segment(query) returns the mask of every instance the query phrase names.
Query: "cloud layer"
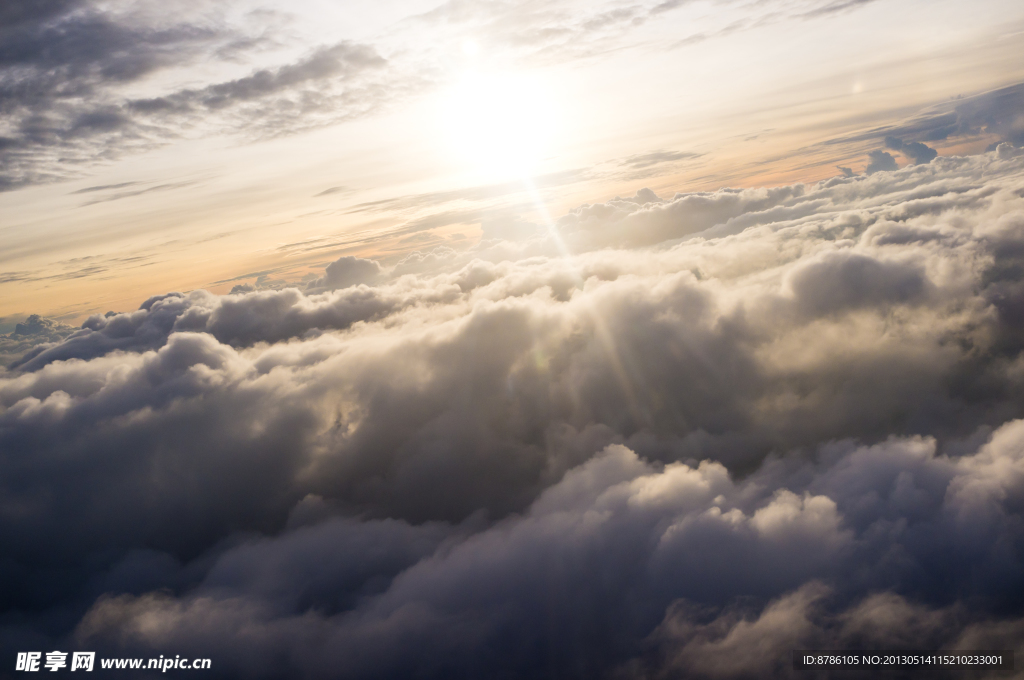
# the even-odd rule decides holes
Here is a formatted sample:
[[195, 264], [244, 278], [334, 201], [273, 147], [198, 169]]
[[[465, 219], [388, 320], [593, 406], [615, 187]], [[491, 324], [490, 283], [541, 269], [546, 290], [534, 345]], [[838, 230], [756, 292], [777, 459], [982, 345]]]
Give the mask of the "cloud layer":
[[[189, 138], [223, 134], [249, 142], [321, 128], [376, 113], [396, 103], [437, 89], [452, 80], [453, 48], [469, 40], [485, 42], [501, 62], [523, 68], [570, 63], [649, 42], [640, 32], [688, 3], [673, 0], [632, 0], [597, 4], [568, 0], [515, 3], [450, 1], [396, 22], [371, 39], [326, 40], [302, 34], [320, 32], [306, 23], [324, 19], [254, 8], [244, 0], [176, 4], [87, 0], [49, 0], [0, 12], [0, 191], [77, 177], [90, 166]], [[748, 0], [735, 10], [744, 18], [720, 27], [714, 17], [705, 17], [709, 27], [673, 43], [675, 47], [783, 21], [811, 20], [868, 5], [869, 1], [779, 0], [769, 3]], [[631, 177], [647, 176], [655, 163], [685, 159], [691, 155], [672, 151], [666, 157], [636, 156], [629, 161]], [[1013, 102], [1004, 98], [972, 104], [958, 130], [979, 124], [991, 106], [1006, 110]], [[995, 124], [1002, 130], [1017, 125], [1000, 113]]]
[[786, 677], [793, 646], [1012, 647], [1021, 641], [1024, 483], [1024, 158], [1009, 147], [974, 158], [944, 157], [899, 169], [805, 185], [658, 196], [651, 192], [580, 207], [552, 223], [511, 231], [463, 253], [438, 248], [389, 268], [372, 261], [341, 257], [310, 288], [161, 295], [131, 313], [92, 317], [67, 339], [41, 344], [0, 376], [0, 590], [4, 652], [59, 646], [122, 655], [186, 654], [211, 658], [223, 677]]
[[[277, 56], [277, 64], [239, 68], [239, 63], [260, 64], [260, 54], [282, 46], [281, 16], [269, 11], [244, 13], [242, 18], [230, 16], [237, 3], [188, 5], [188, 12], [153, 11], [149, 3], [102, 3], [80, 0], [35, 3], [27, 10], [4, 10], [13, 14], [0, 24], [0, 111], [5, 115], [0, 127], [0, 190], [73, 177], [76, 168], [159, 146], [180, 138], [222, 132], [260, 140], [362, 116], [413, 87], [417, 75], [390, 73], [385, 60], [373, 46], [347, 41], [321, 45], [289, 57]], [[181, 78], [191, 68], [196, 69], [189, 78]]]

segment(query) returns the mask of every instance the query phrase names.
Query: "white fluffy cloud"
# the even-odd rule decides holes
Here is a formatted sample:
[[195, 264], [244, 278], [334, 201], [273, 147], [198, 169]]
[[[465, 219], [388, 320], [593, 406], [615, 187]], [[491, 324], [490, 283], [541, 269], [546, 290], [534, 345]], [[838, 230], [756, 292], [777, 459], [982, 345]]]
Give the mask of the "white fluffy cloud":
[[224, 675], [337, 677], [622, 676], [700, 675], [718, 677], [789, 673], [775, 658], [794, 644], [883, 644], [878, 621], [907, 621], [905, 645], [967, 644], [963, 640], [1019, 640], [1024, 482], [1024, 158], [1004, 151], [971, 158], [942, 158], [901, 170], [766, 190], [732, 190], [659, 199], [650, 192], [578, 209], [522, 241], [484, 241], [475, 251], [425, 253], [392, 269], [343, 257], [312, 290], [265, 290], [218, 296], [202, 291], [153, 297], [135, 312], [91, 318], [69, 338], [39, 346], [0, 378], [0, 539], [4, 547], [0, 598], [19, 618], [2, 632], [4, 648], [79, 639], [113, 653], [187, 653], [213, 657]]

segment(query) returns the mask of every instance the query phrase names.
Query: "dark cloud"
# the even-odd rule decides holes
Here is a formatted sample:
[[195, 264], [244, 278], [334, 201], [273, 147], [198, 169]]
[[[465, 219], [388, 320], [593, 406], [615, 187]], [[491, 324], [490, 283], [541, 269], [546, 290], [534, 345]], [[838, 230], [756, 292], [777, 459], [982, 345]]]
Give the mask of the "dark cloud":
[[214, 677], [789, 677], [784, 657], [793, 646], [1018, 646], [1024, 631], [1024, 456], [1024, 156], [995, 152], [803, 185], [657, 196], [651, 190], [579, 208], [534, 230], [509, 225], [469, 251], [439, 246], [410, 255], [390, 268], [349, 256], [331, 264], [321, 280], [328, 292], [240, 288], [223, 297], [203, 291], [155, 296], [133, 312], [94, 316], [64, 340], [50, 338], [0, 377], [0, 599], [6, 612], [0, 638], [5, 654], [32, 649], [96, 649], [101, 655], [151, 657], [169, 653], [214, 659]]
[[207, 122], [209, 114], [223, 116], [223, 126], [256, 138], [292, 133], [363, 115], [377, 108], [382, 101], [378, 83], [370, 84], [363, 79], [368, 73], [381, 72], [387, 62], [370, 46], [347, 42], [319, 48], [297, 62], [270, 69], [261, 69], [246, 77], [214, 84], [200, 89], [186, 89], [160, 97], [129, 101], [126, 106], [135, 113], [152, 116], [157, 122], [166, 119], [177, 124], [200, 116]]
[[415, 76], [403, 76], [404, 87], [385, 68], [385, 60], [370, 46], [346, 42], [315, 48], [294, 62], [256, 70], [244, 77], [173, 91], [143, 99], [126, 96], [126, 86], [150, 82], [159, 72], [200, 60], [233, 63], [243, 54], [273, 41], [273, 28], [264, 26], [257, 31], [219, 21], [212, 14], [196, 12], [194, 19], [157, 23], [141, 8], [124, 7], [119, 11], [84, 2], [42, 2], [37, 10], [12, 11], [11, 22], [0, 22], [0, 110], [10, 121], [0, 142], [0, 190], [70, 177], [89, 164], [167, 143], [185, 134], [226, 133], [256, 138], [288, 134], [367, 114], [389, 98], [387, 84], [393, 93], [408, 91]]
[[887, 148], [902, 152], [912, 163], [927, 163], [932, 161], [938, 155], [937, 151], [920, 142], [904, 142], [898, 138], [891, 136], [886, 136], [885, 143]]
[[27, 23], [33, 23], [53, 18], [85, 4], [82, 0], [40, 0], [36, 2], [17, 4], [6, 4], [0, 8], [0, 25], [9, 28], [18, 28]]
[[[1020, 639], [1022, 622], [1018, 620], [991, 622], [957, 622], [965, 613], [958, 607], [928, 608], [889, 593], [871, 595], [844, 608], [836, 606], [831, 589], [820, 582], [812, 582], [771, 602], [763, 608], [736, 606], [711, 612], [685, 601], [674, 603], [664, 621], [649, 641], [651, 651], [645, 659], [632, 662], [626, 666], [634, 678], [699, 677], [708, 678], [763, 677], [799, 677], [805, 673], [791, 669], [790, 649], [861, 649], [881, 651], [896, 649], [996, 649]], [[963, 672], [934, 668], [928, 675], [953, 679]]]
[[[1024, 125], [1018, 113], [1024, 105], [1024, 82], [969, 97], [962, 97], [931, 107], [902, 123], [875, 128], [856, 134], [828, 140], [825, 144], [830, 145], [875, 141], [884, 138], [894, 140], [902, 146], [910, 139], [917, 154], [922, 154], [922, 159], [914, 162], [928, 162], [931, 151], [923, 142], [943, 141], [952, 138], [984, 134], [996, 135], [1003, 142], [1024, 147]], [[915, 154], [907, 154], [911, 158], [916, 158]]]
[[890, 154], [881, 150], [874, 150], [869, 153], [869, 163], [866, 169], [866, 174], [871, 174], [882, 171], [892, 171], [897, 169], [897, 165], [894, 157]]
[[[257, 342], [275, 342], [301, 336], [306, 332], [317, 329], [345, 329], [355, 323], [385, 316], [405, 305], [416, 303], [399, 295], [365, 288], [348, 289], [310, 299], [294, 288], [260, 290], [264, 286], [256, 285], [257, 291], [242, 298], [214, 296], [202, 290], [186, 295], [175, 293], [150, 298], [135, 312], [110, 316], [95, 315], [88, 318], [79, 330], [62, 343], [55, 345], [41, 345], [21, 359], [16, 366], [24, 370], [34, 370], [54, 361], [102, 356], [116, 350], [139, 351], [160, 348], [174, 332], [205, 332], [230, 345], [250, 345]], [[438, 291], [425, 299], [444, 299], [446, 291]], [[345, 279], [344, 264], [337, 269], [337, 278]]]
[[1017, 84], [965, 98], [961, 97], [923, 113], [905, 124], [891, 128], [890, 133], [895, 136], [916, 138], [923, 141], [940, 141], [952, 136], [986, 134], [996, 135], [1003, 141], [1019, 146], [1024, 144], [1024, 125], [1021, 121], [1018, 113], [1024, 101], [1024, 84]]
[[67, 163], [100, 159], [130, 149], [146, 148], [160, 141], [151, 126], [128, 115], [117, 96], [118, 88], [140, 80], [164, 68], [188, 62], [236, 37], [234, 31], [200, 23], [147, 24], [134, 15], [106, 11], [88, 2], [46, 2], [31, 10], [12, 10], [12, 21], [0, 22], [0, 110], [10, 123], [0, 155], [4, 170], [0, 175], [0, 188], [12, 188], [34, 182], [68, 176]]
[[[1021, 537], [1003, 493], [1020, 493], [1020, 478], [1000, 483], [998, 469], [1009, 465], [1019, 475], [1020, 420], [997, 431], [981, 450], [954, 460], [935, 454], [932, 442], [895, 439], [875, 448], [850, 447], [814, 472], [831, 497], [802, 487], [795, 469], [783, 477], [790, 488], [779, 488], [780, 476], [767, 467], [745, 482], [735, 482], [719, 464], [650, 466], [625, 447], [613, 445], [551, 486], [523, 514], [466, 536], [453, 536], [438, 525], [334, 520], [226, 550], [215, 559], [201, 582], [180, 599], [157, 593], [99, 599], [75, 631], [79, 642], [122, 652], [166, 647], [212, 658], [253, 678], [290, 674], [332, 677], [474, 677], [481, 668], [501, 669], [513, 677], [536, 676], [601, 677], [616, 669], [626, 677], [791, 677], [789, 651], [797, 647], [932, 648], [999, 639], [1020, 641], [1022, 622], [977, 605], [968, 610], [941, 583], [896, 585], [922, 571], [1003, 571], [1001, 581], [975, 580], [971, 594], [997, 599], [1019, 583]], [[981, 527], [1014, 547], [1012, 554], [990, 555], [978, 550], [971, 533]], [[938, 552], [957, 556], [933, 567]], [[898, 586], [905, 594], [874, 589]], [[904, 518], [904, 525], [892, 526], [893, 515]]]
[[1024, 146], [1024, 122], [1019, 114], [1024, 101], [1024, 84], [1017, 84], [967, 99], [956, 106], [957, 123], [956, 129], [966, 129], [972, 132], [979, 131], [997, 135], [1004, 141], [1019, 147]]
[[6, 335], [0, 335], [0, 366], [5, 366], [19, 359], [23, 355], [38, 345], [48, 343], [57, 343], [73, 333], [76, 329], [58, 321], [33, 314], [29, 316], [22, 322], [16, 323], [13, 331]]

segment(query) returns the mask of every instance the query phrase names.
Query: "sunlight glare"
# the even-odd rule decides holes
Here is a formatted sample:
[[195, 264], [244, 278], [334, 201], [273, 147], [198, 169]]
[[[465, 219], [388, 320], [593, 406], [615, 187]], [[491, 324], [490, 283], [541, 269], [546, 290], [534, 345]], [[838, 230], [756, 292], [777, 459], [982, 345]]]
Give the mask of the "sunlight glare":
[[469, 166], [475, 174], [491, 179], [532, 176], [545, 155], [551, 153], [551, 144], [555, 137], [557, 114], [550, 92], [540, 82], [519, 74], [499, 74], [475, 72], [468, 73], [442, 96], [439, 114], [447, 150], [460, 163]]

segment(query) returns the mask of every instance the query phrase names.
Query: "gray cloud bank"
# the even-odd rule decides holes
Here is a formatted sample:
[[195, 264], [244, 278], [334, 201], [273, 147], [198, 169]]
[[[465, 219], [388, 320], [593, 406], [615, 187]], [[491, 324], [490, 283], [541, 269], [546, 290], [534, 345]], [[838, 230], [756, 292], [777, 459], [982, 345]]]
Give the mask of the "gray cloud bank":
[[111, 656], [210, 656], [215, 677], [536, 678], [789, 677], [788, 652], [796, 646], [1015, 648], [1024, 634], [1024, 156], [1003, 150], [805, 185], [656, 197], [652, 192], [582, 207], [515, 240], [487, 240], [468, 253], [437, 249], [388, 268], [371, 261], [342, 257], [311, 288], [162, 295], [133, 312], [92, 318], [68, 338], [34, 348], [0, 378], [0, 639], [6, 657], [27, 649], [92, 649]]
[[[272, 12], [248, 13], [246, 21], [227, 19], [231, 7], [212, 4], [189, 5], [189, 13], [155, 12], [145, 3], [107, 4], [82, 0], [37, 2], [26, 8], [2, 11], [10, 15], [0, 20], [0, 190], [71, 177], [90, 164], [161, 145], [183, 137], [226, 132], [253, 138], [268, 138], [362, 116], [410, 89], [417, 75], [390, 73], [386, 61], [372, 46], [345, 41], [314, 47], [305, 54], [271, 67], [253, 68], [240, 77], [219, 79], [204, 74], [205, 84], [198, 87], [176, 87], [160, 80], [176, 70], [204, 63], [237, 72], [239, 62], [252, 62], [259, 52], [278, 46], [280, 16]], [[162, 91], [158, 97], [136, 93]]]
[[76, 331], [74, 327], [36, 315], [31, 315], [22, 323], [17, 323], [11, 333], [4, 335], [0, 335], [0, 365], [6, 365], [19, 360], [27, 353], [42, 344], [49, 343], [58, 343]]
[[[937, 156], [937, 152], [925, 143], [984, 134], [997, 137], [990, 151], [1001, 143], [1009, 144], [1008, 148], [1024, 146], [1024, 119], [1018, 114], [1024, 105], [1024, 82], [964, 98], [960, 97], [937, 104], [898, 124], [884, 126], [829, 140], [825, 144], [830, 145], [884, 141], [886, 148], [900, 152], [912, 163], [926, 163]], [[869, 160], [876, 170], [894, 170], [895, 159], [884, 150], [871, 151]]]

